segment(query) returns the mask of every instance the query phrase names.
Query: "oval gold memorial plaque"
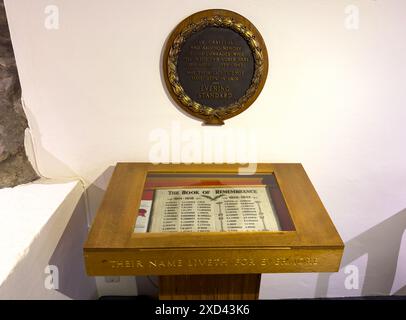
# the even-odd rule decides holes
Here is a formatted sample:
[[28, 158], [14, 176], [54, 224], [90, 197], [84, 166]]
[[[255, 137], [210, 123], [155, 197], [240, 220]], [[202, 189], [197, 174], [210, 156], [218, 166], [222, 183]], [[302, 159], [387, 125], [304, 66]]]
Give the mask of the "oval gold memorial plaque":
[[245, 18], [235, 12], [219, 9], [213, 9], [195, 13], [179, 23], [170, 36], [166, 44], [163, 61], [164, 76], [167, 87], [171, 96], [180, 107], [193, 116], [203, 120], [205, 124], [222, 125], [225, 119], [233, 117], [247, 109], [257, 98], [265, 83], [268, 70], [268, 57], [265, 44], [256, 27]]

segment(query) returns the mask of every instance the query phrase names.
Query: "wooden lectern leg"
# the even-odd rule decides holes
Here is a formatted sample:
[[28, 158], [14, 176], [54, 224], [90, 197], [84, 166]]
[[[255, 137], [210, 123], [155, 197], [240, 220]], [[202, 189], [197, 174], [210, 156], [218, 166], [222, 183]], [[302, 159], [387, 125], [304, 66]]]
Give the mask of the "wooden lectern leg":
[[254, 300], [258, 299], [259, 293], [261, 274], [244, 274], [210, 275], [207, 274], [203, 275], [186, 275], [164, 276], [159, 276], [159, 298], [162, 300]]

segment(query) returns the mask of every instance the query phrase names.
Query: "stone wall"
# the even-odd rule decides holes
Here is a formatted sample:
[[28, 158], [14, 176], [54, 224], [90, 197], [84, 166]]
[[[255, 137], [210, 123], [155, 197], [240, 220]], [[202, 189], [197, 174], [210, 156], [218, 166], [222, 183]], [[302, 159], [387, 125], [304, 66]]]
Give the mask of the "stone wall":
[[21, 90], [11, 41], [3, 0], [0, 0], [0, 188], [11, 187], [32, 181], [38, 178], [26, 156], [24, 146], [24, 132], [28, 125], [21, 103]]

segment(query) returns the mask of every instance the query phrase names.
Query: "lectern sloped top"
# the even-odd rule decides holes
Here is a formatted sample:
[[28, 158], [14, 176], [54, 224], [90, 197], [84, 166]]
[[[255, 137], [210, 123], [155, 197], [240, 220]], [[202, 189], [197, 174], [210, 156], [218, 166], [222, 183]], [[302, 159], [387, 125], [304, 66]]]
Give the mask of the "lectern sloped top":
[[217, 274], [245, 274], [299, 272], [333, 272], [338, 270], [343, 252], [344, 245], [321, 201], [301, 164], [258, 164], [254, 174], [239, 174], [241, 166], [236, 164], [178, 164], [118, 163], [96, 216], [84, 248], [84, 254], [87, 273], [94, 276], [113, 275], [154, 275]]

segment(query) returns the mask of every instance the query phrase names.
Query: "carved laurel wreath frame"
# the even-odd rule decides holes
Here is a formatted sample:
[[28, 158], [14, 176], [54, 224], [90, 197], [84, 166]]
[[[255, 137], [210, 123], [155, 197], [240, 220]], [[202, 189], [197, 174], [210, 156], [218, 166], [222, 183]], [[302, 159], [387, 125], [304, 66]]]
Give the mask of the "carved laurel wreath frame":
[[[231, 11], [225, 10], [206, 10], [195, 14], [181, 22], [172, 34], [167, 44], [166, 53], [166, 64], [164, 63], [164, 73], [166, 82], [169, 90], [172, 96], [184, 110], [196, 117], [203, 119], [206, 124], [224, 124], [223, 120], [230, 118], [240, 113], [249, 107], [254, 101], [261, 91], [266, 79], [268, 68], [268, 58], [266, 48], [263, 40], [261, 36], [254, 26], [245, 18]], [[177, 64], [179, 55], [183, 44], [191, 35], [202, 30], [207, 27], [219, 27], [228, 28], [238, 33], [245, 39], [251, 50], [255, 64], [253, 77], [250, 86], [246, 91], [244, 95], [235, 102], [227, 106], [219, 108], [213, 108], [207, 105], [200, 104], [192, 99], [185, 91], [180, 83], [177, 71]]]

